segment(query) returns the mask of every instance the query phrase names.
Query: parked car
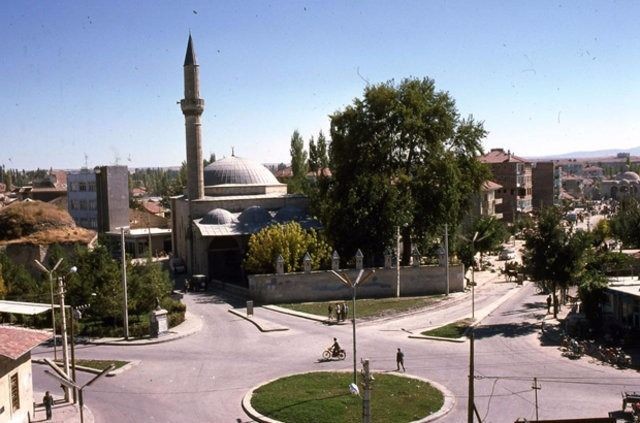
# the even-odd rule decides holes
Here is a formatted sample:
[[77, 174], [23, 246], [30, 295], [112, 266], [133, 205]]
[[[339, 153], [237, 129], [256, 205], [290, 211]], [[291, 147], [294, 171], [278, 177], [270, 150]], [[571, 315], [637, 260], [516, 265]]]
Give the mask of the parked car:
[[517, 258], [515, 250], [511, 248], [504, 248], [499, 254], [498, 259], [501, 260], [507, 260], [507, 261], [511, 260], [515, 260]]
[[169, 266], [172, 273], [177, 274], [181, 274], [185, 272], [186, 271], [186, 267], [184, 261], [179, 257], [174, 257], [169, 260]]

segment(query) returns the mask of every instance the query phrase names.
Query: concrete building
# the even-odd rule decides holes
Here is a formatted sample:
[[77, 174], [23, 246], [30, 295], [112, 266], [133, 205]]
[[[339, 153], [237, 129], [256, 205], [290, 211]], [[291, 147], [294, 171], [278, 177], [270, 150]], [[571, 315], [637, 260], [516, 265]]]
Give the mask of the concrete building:
[[621, 200], [624, 198], [631, 198], [640, 199], [640, 177], [636, 172], [627, 171], [619, 174], [613, 179], [603, 179], [600, 183], [600, 194], [605, 198], [610, 198], [616, 200]]
[[111, 231], [120, 226], [127, 226], [129, 222], [129, 205], [128, 170], [126, 166], [101, 166], [91, 170], [84, 168], [77, 172], [70, 172], [67, 176], [67, 198], [68, 210], [78, 226], [103, 232]]
[[535, 162], [531, 164], [532, 172], [532, 205], [534, 210], [540, 210], [544, 208], [560, 204], [560, 193], [562, 186], [561, 168], [549, 160], [544, 162]]
[[502, 200], [502, 204], [496, 204], [496, 212], [502, 214], [503, 220], [509, 223], [514, 222], [517, 215], [524, 213], [530, 213], [532, 210], [532, 177], [531, 164], [524, 159], [514, 155], [509, 151], [505, 152], [503, 148], [495, 148], [478, 159], [489, 166], [493, 175], [493, 181], [503, 186], [502, 188], [496, 191], [496, 198]]
[[502, 199], [496, 197], [496, 192], [502, 189], [502, 185], [496, 183], [492, 181], [486, 181], [482, 186], [480, 192], [474, 196], [472, 203], [471, 209], [468, 216], [470, 221], [473, 221], [481, 217], [494, 217], [497, 219], [502, 219], [502, 214], [495, 211], [497, 207], [502, 204]]
[[34, 416], [33, 411], [34, 398], [32, 380], [31, 350], [51, 336], [45, 332], [30, 330], [16, 327], [0, 326], [0, 423], [23, 423], [30, 422]]
[[307, 215], [307, 198], [301, 195], [287, 193], [287, 186], [279, 182], [266, 167], [253, 161], [232, 155], [218, 160], [203, 168], [201, 149], [200, 117], [204, 110], [204, 100], [200, 98], [199, 71], [193, 41], [190, 35], [184, 62], [184, 98], [180, 103], [185, 118], [187, 162], [187, 195], [171, 198], [172, 243], [174, 256], [183, 260], [190, 274], [204, 274], [208, 280], [214, 279], [246, 286], [247, 282], [242, 266], [242, 261], [250, 235], [270, 224], [297, 221], [304, 227], [317, 227], [318, 223]]
[[636, 277], [618, 277], [609, 279], [609, 285], [605, 290], [605, 299], [602, 308], [605, 318], [611, 319], [621, 326], [627, 328], [640, 329], [640, 280]]

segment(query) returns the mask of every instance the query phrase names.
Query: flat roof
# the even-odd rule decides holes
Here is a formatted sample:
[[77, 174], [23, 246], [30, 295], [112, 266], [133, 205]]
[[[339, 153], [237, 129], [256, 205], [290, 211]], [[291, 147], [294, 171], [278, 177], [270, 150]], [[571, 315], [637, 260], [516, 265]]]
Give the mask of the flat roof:
[[609, 283], [608, 290], [621, 293], [628, 295], [636, 296], [640, 297], [640, 280], [636, 277], [628, 277], [609, 278]]
[[[19, 314], [26, 315], [35, 315], [43, 313], [51, 310], [51, 304], [39, 303], [22, 302], [14, 301], [0, 300], [0, 312], [5, 313]], [[55, 307], [60, 307], [56, 303]]]

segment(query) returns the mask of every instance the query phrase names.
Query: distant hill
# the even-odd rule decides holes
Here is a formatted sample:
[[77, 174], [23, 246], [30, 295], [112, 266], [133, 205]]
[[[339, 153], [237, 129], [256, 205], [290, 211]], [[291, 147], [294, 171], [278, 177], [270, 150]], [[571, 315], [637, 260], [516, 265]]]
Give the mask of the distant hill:
[[[614, 157], [619, 153], [630, 153], [631, 156], [640, 156], [640, 146], [636, 147], [630, 148], [608, 149], [589, 151], [579, 151], [566, 153], [562, 154], [545, 156], [541, 156], [535, 157], [535, 159], [555, 159], [578, 158], [589, 158]], [[529, 158], [534, 159], [534, 157]]]

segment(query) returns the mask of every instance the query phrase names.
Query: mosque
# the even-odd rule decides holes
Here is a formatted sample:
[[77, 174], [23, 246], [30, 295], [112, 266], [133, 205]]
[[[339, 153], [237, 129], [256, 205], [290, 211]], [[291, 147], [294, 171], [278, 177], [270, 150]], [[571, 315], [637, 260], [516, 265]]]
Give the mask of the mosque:
[[172, 239], [174, 256], [183, 259], [189, 274], [204, 274], [208, 279], [246, 286], [246, 276], [241, 268], [249, 237], [254, 233], [271, 224], [297, 221], [305, 228], [320, 227], [319, 223], [308, 214], [308, 198], [299, 194], [288, 194], [286, 185], [279, 182], [265, 166], [247, 159], [237, 157], [233, 154], [204, 167], [202, 157], [201, 134], [201, 116], [204, 110], [204, 102], [199, 93], [199, 70], [192, 38], [190, 34], [184, 64], [184, 98], [180, 103], [185, 118], [186, 140], [187, 186], [186, 195], [171, 198], [172, 220]]

